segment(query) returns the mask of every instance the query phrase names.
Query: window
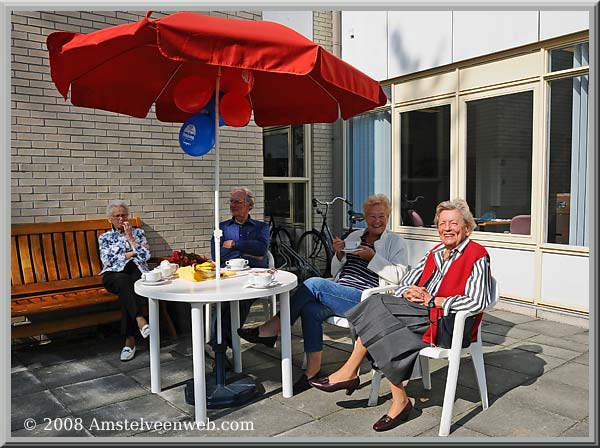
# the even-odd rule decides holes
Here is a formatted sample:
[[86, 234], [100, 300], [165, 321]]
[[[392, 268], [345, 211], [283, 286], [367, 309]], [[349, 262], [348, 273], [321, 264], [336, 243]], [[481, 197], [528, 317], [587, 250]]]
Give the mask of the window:
[[383, 110], [354, 117], [347, 121], [346, 170], [347, 174], [346, 181], [346, 190], [348, 198], [354, 205], [354, 210], [359, 211], [367, 197], [372, 194], [384, 194], [390, 198], [391, 184], [391, 115], [389, 110]]
[[265, 197], [265, 217], [273, 218], [277, 225], [281, 225], [296, 233], [304, 232], [306, 215], [306, 196], [308, 179], [306, 175], [306, 154], [304, 134], [304, 124], [295, 126], [279, 127], [263, 129], [263, 146]]
[[[547, 150], [548, 156], [546, 242], [588, 247], [589, 243], [589, 198], [587, 186], [589, 173], [587, 165], [588, 151], [588, 89], [589, 85], [588, 74], [575, 76], [571, 75], [560, 79], [554, 79], [548, 82], [548, 127]], [[589, 53], [588, 43], [584, 43], [556, 49], [550, 51], [550, 70], [554, 71], [587, 66]]]
[[420, 227], [433, 225], [435, 210], [438, 203], [449, 198], [450, 194], [450, 119], [451, 109], [450, 105], [442, 105], [400, 113], [400, 165], [401, 221], [401, 225]]
[[[477, 230], [488, 232], [530, 234], [532, 181], [533, 107], [533, 90], [505, 95], [467, 101], [466, 168], [466, 198], [478, 225]], [[511, 231], [511, 222], [514, 217], [515, 221]]]

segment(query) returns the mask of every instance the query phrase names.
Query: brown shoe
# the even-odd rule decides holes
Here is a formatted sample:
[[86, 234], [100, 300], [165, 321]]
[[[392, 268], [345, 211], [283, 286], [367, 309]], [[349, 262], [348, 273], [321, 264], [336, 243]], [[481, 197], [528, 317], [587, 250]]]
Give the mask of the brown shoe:
[[403, 422], [406, 422], [408, 419], [413, 407], [409, 399], [407, 404], [404, 408], [396, 417], [392, 418], [387, 415], [387, 414], [382, 417], [372, 426], [375, 431], [381, 432], [390, 430], [398, 426]]
[[320, 390], [327, 392], [334, 392], [339, 390], [346, 389], [346, 395], [350, 395], [357, 389], [360, 384], [360, 380], [358, 376], [352, 379], [335, 383], [329, 383], [329, 377], [324, 377], [322, 378], [313, 378], [309, 380], [309, 384], [314, 387]]

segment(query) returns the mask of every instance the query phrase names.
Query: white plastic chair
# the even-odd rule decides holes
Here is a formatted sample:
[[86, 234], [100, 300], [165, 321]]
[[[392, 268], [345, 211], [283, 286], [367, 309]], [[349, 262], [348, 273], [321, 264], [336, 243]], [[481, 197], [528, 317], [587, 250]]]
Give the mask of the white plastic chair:
[[[440, 423], [439, 436], [448, 436], [450, 429], [461, 357], [470, 355], [475, 369], [483, 410], [488, 409], [488, 398], [483, 355], [481, 331], [481, 324], [478, 329], [476, 341], [472, 342], [469, 347], [462, 349], [462, 342], [464, 326], [466, 318], [479, 313], [473, 313], [459, 310], [456, 314], [451, 348], [447, 349], [435, 346], [424, 348], [419, 352], [424, 386], [427, 390], [431, 390], [431, 380], [429, 366], [429, 358], [437, 359], [448, 358], [448, 368], [441, 419]], [[377, 402], [380, 383], [382, 375], [378, 369], [374, 374], [372, 382], [369, 404]], [[492, 277], [492, 283], [491, 287], [492, 301], [484, 311], [492, 309], [500, 296], [496, 279]]]

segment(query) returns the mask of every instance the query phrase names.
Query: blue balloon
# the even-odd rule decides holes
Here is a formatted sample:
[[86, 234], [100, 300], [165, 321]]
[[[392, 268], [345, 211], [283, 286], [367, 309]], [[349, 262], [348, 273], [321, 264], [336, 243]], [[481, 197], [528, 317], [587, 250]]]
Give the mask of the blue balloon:
[[[215, 95], [214, 93], [206, 107], [203, 109], [211, 118], [214, 122], [216, 102]], [[224, 120], [220, 113], [219, 115], [219, 126], [222, 126], [227, 124]], [[221, 100], [224, 94], [224, 93], [220, 92], [220, 98]]]
[[213, 147], [215, 143], [215, 130], [214, 121], [206, 114], [202, 113], [198, 113], [187, 120], [181, 127], [179, 135], [179, 143], [182, 149], [188, 154], [192, 156], [202, 156], [209, 152]]

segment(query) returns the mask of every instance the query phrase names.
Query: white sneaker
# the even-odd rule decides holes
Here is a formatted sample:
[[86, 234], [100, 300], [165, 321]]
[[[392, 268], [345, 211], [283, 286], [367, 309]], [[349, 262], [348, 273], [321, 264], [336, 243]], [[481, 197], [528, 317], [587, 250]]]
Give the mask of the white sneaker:
[[148, 324], [145, 324], [140, 330], [140, 332], [143, 338], [147, 338], [150, 334], [150, 328]]
[[134, 358], [136, 351], [136, 347], [131, 348], [127, 346], [124, 346], [121, 352], [120, 359], [120, 360], [124, 362], [128, 361]]

